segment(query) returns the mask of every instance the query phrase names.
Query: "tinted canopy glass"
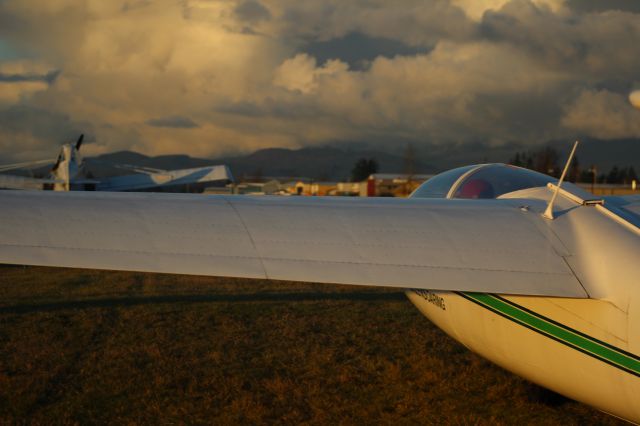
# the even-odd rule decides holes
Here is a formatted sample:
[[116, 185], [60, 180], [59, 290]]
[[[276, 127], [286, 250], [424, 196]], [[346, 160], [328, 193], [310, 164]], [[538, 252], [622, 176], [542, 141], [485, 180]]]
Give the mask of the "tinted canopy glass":
[[452, 198], [474, 198], [485, 199], [496, 198], [504, 194], [524, 189], [545, 186], [549, 182], [555, 181], [556, 179], [546, 175], [526, 169], [508, 165], [500, 164], [492, 164], [481, 167], [467, 176], [459, 184]]
[[415, 190], [411, 197], [420, 198], [446, 198], [447, 195], [453, 184], [457, 182], [461, 176], [478, 165], [472, 165], [463, 167], [452, 169], [432, 177]]
[[524, 189], [545, 186], [550, 182], [556, 182], [555, 178], [530, 170], [503, 164], [488, 164], [462, 167], [439, 174], [430, 179], [418, 188], [411, 196], [418, 198], [446, 198], [451, 189], [454, 188], [453, 198], [482, 199], [489, 199], [496, 198], [504, 194]]

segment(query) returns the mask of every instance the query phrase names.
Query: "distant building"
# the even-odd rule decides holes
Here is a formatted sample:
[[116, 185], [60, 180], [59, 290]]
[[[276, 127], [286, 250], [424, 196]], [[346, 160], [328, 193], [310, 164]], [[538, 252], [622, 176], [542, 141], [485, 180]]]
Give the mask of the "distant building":
[[428, 174], [416, 174], [412, 175], [402, 174], [378, 173], [369, 176], [366, 191], [366, 196], [407, 197], [419, 186], [434, 175]]
[[204, 192], [205, 194], [232, 195], [289, 195], [281, 188], [281, 184], [276, 180], [270, 180], [266, 182], [245, 182], [237, 184], [229, 184], [224, 187], [207, 188]]
[[640, 186], [636, 181], [632, 181], [632, 183], [624, 185], [620, 184], [600, 184], [578, 183], [577, 185], [582, 188], [596, 195], [635, 195], [640, 194]]
[[300, 179], [290, 180], [283, 178], [284, 182], [274, 179], [263, 182], [245, 182], [237, 184], [230, 184], [223, 188], [208, 188], [204, 193], [209, 194], [271, 195], [323, 196], [358, 196], [365, 197], [369, 196], [406, 197], [425, 181], [434, 175], [423, 174], [415, 175], [377, 173], [369, 176], [369, 179], [361, 182], [337, 182], [315, 181], [311, 179]]
[[336, 195], [343, 196], [367, 196], [367, 180], [362, 182], [341, 182], [337, 183], [336, 190]]
[[336, 191], [338, 184], [337, 182], [325, 182], [321, 181], [317, 182], [312, 180], [307, 182], [301, 181], [297, 181], [294, 186], [291, 186], [285, 189], [292, 195], [320, 196], [336, 195]]

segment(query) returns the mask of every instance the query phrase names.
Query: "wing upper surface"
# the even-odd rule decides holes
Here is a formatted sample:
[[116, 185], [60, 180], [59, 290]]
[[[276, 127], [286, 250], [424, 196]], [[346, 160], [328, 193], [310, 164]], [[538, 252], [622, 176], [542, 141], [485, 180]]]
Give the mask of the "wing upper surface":
[[273, 279], [447, 290], [456, 290], [569, 297], [588, 297], [563, 258], [563, 253], [546, 234], [538, 214], [518, 208], [517, 200], [492, 200], [488, 201], [348, 198], [213, 196], [164, 194], [64, 193], [50, 194], [0, 191], [0, 263], [5, 263]]

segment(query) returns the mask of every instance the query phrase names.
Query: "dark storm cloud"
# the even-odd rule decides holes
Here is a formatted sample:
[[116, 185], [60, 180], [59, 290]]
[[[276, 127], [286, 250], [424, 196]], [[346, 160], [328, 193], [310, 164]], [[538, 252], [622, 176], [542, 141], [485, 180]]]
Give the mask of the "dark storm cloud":
[[151, 119], [146, 121], [146, 124], [153, 127], [181, 128], [195, 128], [199, 127], [198, 124], [193, 121], [187, 117], [179, 116], [170, 116], [164, 117]]
[[271, 18], [271, 14], [267, 8], [258, 1], [254, 0], [246, 0], [237, 5], [234, 11], [237, 16], [242, 20], [251, 23], [255, 23], [263, 20], [267, 20]]
[[640, 13], [640, 2], [636, 0], [568, 0], [567, 5], [573, 10], [580, 12], [600, 12], [612, 10], [626, 11], [636, 13]]
[[566, 66], [581, 63], [589, 52], [589, 46], [584, 39], [575, 35], [579, 28], [575, 21], [566, 20], [558, 17], [551, 11], [538, 9], [534, 4], [527, 2], [512, 2], [499, 11], [489, 11], [485, 13], [479, 26], [481, 34], [489, 40], [511, 44], [527, 50], [531, 54], [544, 57], [547, 63], [557, 66]]
[[308, 42], [329, 40], [348, 36], [352, 33], [363, 34], [373, 38], [398, 41], [407, 45], [431, 48], [440, 39], [464, 40], [474, 36], [475, 24], [462, 9], [447, 0], [407, 1], [400, 6], [367, 0], [359, 2], [329, 1], [307, 2], [282, 2], [285, 6], [280, 17], [282, 30], [290, 37], [297, 37]]
[[[14, 50], [19, 51], [21, 57], [38, 58], [45, 58], [60, 61], [64, 58], [73, 57], [86, 39], [89, 19], [86, 2], [68, 2], [63, 9], [59, 9], [54, 0], [31, 6], [25, 2], [19, 3], [18, 7], [10, 1], [0, 0], [0, 36]], [[59, 12], [54, 17], [50, 16], [51, 11]]]
[[[532, 93], [525, 99], [517, 93], [507, 94], [482, 94], [475, 97], [470, 107], [478, 117], [481, 117], [487, 127], [487, 132], [491, 131], [492, 124], [491, 119], [510, 124], [505, 129], [509, 133], [505, 139], [515, 142], [519, 141], [518, 134], [524, 135], [531, 133], [531, 128], [539, 129], [538, 137], [545, 138], [552, 138], [552, 132], [557, 130], [551, 126], [563, 112], [558, 97], [567, 94], [555, 92], [556, 93]], [[481, 123], [476, 123], [476, 127], [481, 127]], [[545, 131], [550, 132], [545, 135]]]
[[36, 136], [55, 137], [68, 131], [74, 127], [69, 117], [66, 115], [39, 108], [22, 105], [16, 105], [0, 111], [0, 127], [5, 129], [23, 133], [29, 133]]
[[33, 82], [43, 82], [49, 84], [53, 84], [60, 74], [60, 70], [55, 70], [44, 74], [27, 73], [21, 74], [14, 74], [4, 73], [0, 72], [0, 83], [4, 82], [5, 83]]
[[403, 55], [407, 56], [422, 53], [427, 53], [430, 49], [423, 47], [414, 47], [397, 40], [380, 37], [372, 37], [358, 32], [354, 32], [341, 37], [332, 39], [325, 41], [314, 41], [301, 47], [300, 50], [309, 54], [317, 59], [318, 63], [323, 63], [331, 59], [338, 59], [349, 64], [351, 69], [360, 70], [365, 69], [372, 60], [379, 56], [391, 58], [398, 55]]
[[9, 107], [0, 111], [0, 148], [3, 153], [11, 153], [6, 157], [14, 157], [15, 153], [34, 152], [36, 157], [51, 154], [62, 143], [77, 139], [79, 133], [85, 133], [91, 130], [91, 125], [74, 122], [69, 116], [46, 109], [21, 105]]
[[632, 13], [619, 11], [600, 14], [574, 15], [558, 15], [547, 9], [536, 7], [533, 3], [526, 1], [511, 1], [498, 11], [489, 11], [484, 14], [480, 27], [480, 33], [489, 40], [509, 44], [523, 50], [549, 68], [576, 73], [576, 80], [590, 81], [622, 79], [626, 81], [632, 81], [640, 76], [640, 55], [637, 54], [640, 37], [640, 16]]

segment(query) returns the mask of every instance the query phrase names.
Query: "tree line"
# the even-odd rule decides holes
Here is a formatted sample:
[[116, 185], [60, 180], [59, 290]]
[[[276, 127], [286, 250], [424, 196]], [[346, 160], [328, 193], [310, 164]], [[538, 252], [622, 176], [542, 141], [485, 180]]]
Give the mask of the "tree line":
[[[639, 181], [634, 166], [622, 167], [615, 165], [607, 172], [591, 165], [585, 167], [581, 165], [578, 156], [575, 156], [567, 175], [566, 179], [572, 182], [590, 183], [619, 184], [629, 185], [634, 180]], [[540, 149], [531, 151], [518, 152], [509, 160], [509, 164], [533, 170], [556, 177], [559, 177], [562, 171], [564, 158], [561, 158], [557, 150], [549, 146]]]
[[[575, 156], [566, 177], [567, 180], [576, 183], [624, 184], [629, 185], [634, 180], [639, 181], [636, 171], [633, 166], [622, 167], [615, 165], [609, 171], [601, 170], [593, 165], [583, 166], [580, 162], [579, 157]], [[555, 177], [560, 177], [565, 159], [554, 147], [546, 146], [539, 149], [519, 152], [509, 159], [509, 164], [540, 172]], [[370, 175], [378, 172], [380, 164], [373, 158], [360, 158], [353, 166], [350, 177], [352, 182], [365, 181]], [[409, 145], [404, 154], [405, 168], [405, 174], [411, 175], [415, 174], [415, 155], [413, 147]]]

